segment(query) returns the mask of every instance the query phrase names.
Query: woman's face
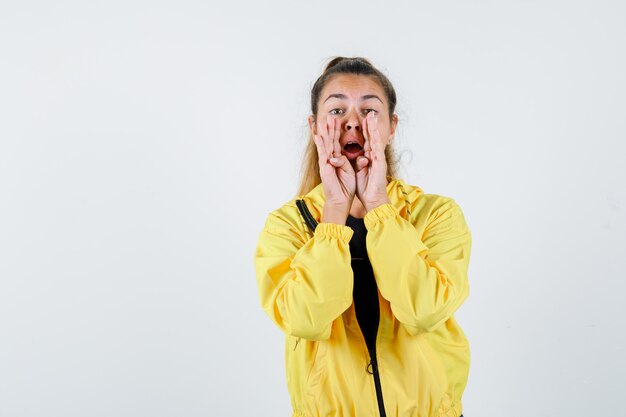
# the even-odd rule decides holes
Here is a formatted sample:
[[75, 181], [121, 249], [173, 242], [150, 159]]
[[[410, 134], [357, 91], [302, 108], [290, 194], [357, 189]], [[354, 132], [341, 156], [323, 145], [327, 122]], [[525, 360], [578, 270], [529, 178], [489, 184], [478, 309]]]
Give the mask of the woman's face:
[[[391, 121], [388, 112], [388, 102], [383, 89], [373, 77], [364, 75], [344, 74], [339, 74], [329, 78], [319, 97], [317, 120], [313, 114], [307, 119], [312, 133], [316, 134], [320, 129], [316, 124], [327, 123], [327, 115], [335, 119], [335, 123], [339, 122], [340, 130], [339, 143], [343, 153], [354, 166], [357, 157], [364, 154], [363, 147], [365, 142], [363, 121], [369, 112], [373, 112], [378, 118], [378, 128], [382, 142], [389, 145], [399, 118], [394, 114]], [[358, 145], [347, 145], [353, 142]]]

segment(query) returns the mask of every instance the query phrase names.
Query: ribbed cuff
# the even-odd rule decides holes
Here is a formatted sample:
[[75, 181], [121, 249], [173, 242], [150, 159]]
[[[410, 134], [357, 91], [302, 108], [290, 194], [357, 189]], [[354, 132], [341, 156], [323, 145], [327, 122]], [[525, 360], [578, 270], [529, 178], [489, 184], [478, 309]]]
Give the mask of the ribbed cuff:
[[377, 223], [381, 222], [386, 219], [400, 214], [391, 203], [386, 203], [381, 205], [380, 205], [366, 213], [364, 220], [365, 225], [368, 230], [374, 227]]
[[350, 241], [354, 233], [354, 230], [348, 226], [335, 223], [319, 222], [316, 228], [314, 236], [319, 238], [321, 237], [336, 238], [346, 242]]

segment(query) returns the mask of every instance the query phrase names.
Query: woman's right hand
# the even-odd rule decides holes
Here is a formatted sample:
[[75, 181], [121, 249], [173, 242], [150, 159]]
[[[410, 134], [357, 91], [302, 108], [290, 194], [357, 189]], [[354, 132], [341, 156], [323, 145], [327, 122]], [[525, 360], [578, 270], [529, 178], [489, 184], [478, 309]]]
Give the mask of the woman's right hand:
[[[350, 210], [352, 205], [356, 190], [356, 176], [353, 168], [346, 156], [341, 153], [341, 147], [339, 141], [341, 127], [339, 122], [332, 115], [327, 115], [326, 121], [322, 122], [317, 122], [317, 134], [314, 134], [314, 141], [317, 147], [319, 158], [319, 168], [325, 196], [325, 204], [339, 211], [345, 211], [346, 218]], [[329, 159], [334, 157], [338, 159], [335, 163]]]

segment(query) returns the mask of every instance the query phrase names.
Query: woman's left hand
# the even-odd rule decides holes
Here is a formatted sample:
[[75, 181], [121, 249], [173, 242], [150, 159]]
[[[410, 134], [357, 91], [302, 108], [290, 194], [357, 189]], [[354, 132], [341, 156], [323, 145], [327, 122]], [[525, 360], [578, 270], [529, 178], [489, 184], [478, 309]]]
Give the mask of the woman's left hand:
[[364, 206], [367, 212], [382, 204], [390, 202], [387, 192], [387, 166], [385, 156], [385, 149], [390, 140], [383, 141], [377, 126], [377, 117], [371, 111], [363, 120], [362, 129], [365, 141], [364, 146], [365, 155], [357, 158], [356, 167], [356, 195]]

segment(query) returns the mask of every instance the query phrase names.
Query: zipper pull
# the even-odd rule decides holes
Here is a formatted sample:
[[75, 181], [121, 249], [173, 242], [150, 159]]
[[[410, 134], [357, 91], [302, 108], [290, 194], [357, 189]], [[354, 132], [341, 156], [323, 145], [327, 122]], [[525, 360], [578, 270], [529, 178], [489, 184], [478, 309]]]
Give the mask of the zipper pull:
[[[373, 375], [374, 374], [378, 372], [377, 362], [376, 361], [375, 356], [371, 357], [366, 369], [368, 373]], [[372, 368], [372, 372], [370, 372], [370, 367]]]

